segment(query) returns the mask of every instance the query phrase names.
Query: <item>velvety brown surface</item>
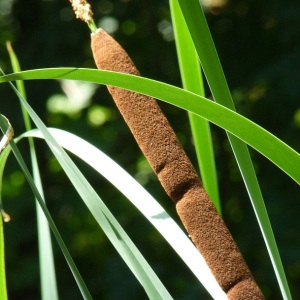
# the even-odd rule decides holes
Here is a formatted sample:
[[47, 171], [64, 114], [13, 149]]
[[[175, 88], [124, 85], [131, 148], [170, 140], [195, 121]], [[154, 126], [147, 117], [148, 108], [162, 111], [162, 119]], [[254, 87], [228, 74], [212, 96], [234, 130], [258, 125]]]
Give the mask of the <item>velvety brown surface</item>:
[[[108, 88], [114, 100], [140, 147], [159, 179], [166, 192], [176, 204], [177, 211], [192, 240], [207, 262], [218, 282], [226, 293], [230, 290], [231, 299], [239, 299], [239, 295], [247, 294], [255, 295], [254, 299], [263, 299], [261, 292], [252, 278], [251, 274], [245, 262], [222, 219], [221, 219], [203, 187], [196, 172], [178, 141], [174, 132], [154, 99], [140, 94], [113, 87]], [[92, 34], [92, 50], [96, 64], [99, 69], [109, 70], [138, 75], [138, 71], [127, 54], [118, 43], [101, 29], [96, 34]], [[246, 289], [245, 292], [239, 289]]]
[[[199, 182], [198, 176], [178, 141], [176, 136], [162, 112], [157, 103], [153, 98], [114, 87], [107, 87], [114, 99], [116, 104], [133, 134], [136, 140], [158, 177], [167, 193], [175, 202], [182, 197], [182, 192], [193, 182]], [[125, 51], [108, 35], [103, 30], [99, 30], [96, 35], [92, 35], [92, 47], [96, 64], [99, 69], [116, 71], [138, 75], [139, 73]]]
[[202, 189], [198, 187], [192, 187], [176, 205], [177, 211], [192, 240], [205, 259], [216, 279], [225, 292], [229, 290], [239, 282], [247, 279], [251, 279], [252, 276], [243, 258], [222, 219], [217, 212], [212, 202], [208, 197], [206, 192]]
[[264, 299], [264, 298], [254, 281], [250, 279], [249, 279], [242, 281], [235, 285], [232, 289], [228, 291], [227, 296], [229, 300], [233, 300], [237, 299], [242, 300], [260, 300]]

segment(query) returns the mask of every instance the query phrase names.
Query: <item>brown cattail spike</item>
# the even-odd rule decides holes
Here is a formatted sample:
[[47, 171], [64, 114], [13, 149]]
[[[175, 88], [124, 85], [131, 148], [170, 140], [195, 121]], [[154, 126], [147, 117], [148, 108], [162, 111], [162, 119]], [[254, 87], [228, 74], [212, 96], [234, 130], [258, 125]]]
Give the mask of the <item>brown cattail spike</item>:
[[[108, 88], [117, 106], [133, 134], [137, 142], [159, 179], [166, 192], [176, 204], [177, 211], [188, 233], [208, 264], [222, 289], [227, 293], [229, 299], [264, 299], [251, 274], [243, 258], [223, 221], [217, 212], [212, 202], [209, 198], [200, 181], [197, 174], [177, 139], [175, 134], [156, 102], [153, 98], [119, 88], [109, 86]], [[121, 72], [139, 76], [138, 71], [124, 49], [111, 37], [100, 28], [92, 37], [92, 50], [96, 64], [99, 69]], [[251, 298], [245, 298], [250, 294]]]
[[[157, 103], [154, 99], [140, 94], [113, 87], [108, 87], [120, 111], [128, 125], [141, 149], [160, 180], [164, 188], [168, 194], [175, 202], [179, 200], [187, 189], [194, 184], [199, 182], [198, 176], [178, 141], [176, 136], [162, 112]], [[99, 69], [117, 71], [134, 75], [139, 75], [138, 71], [131, 60], [121, 47], [108, 35], [101, 29], [96, 34], [92, 35], [92, 44], [95, 61]]]

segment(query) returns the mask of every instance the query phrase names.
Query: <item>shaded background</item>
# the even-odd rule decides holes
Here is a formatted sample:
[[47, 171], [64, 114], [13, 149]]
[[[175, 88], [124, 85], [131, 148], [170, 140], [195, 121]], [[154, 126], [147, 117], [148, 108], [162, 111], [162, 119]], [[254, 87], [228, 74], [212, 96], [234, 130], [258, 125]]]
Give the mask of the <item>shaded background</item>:
[[[300, 108], [299, 104], [300, 86], [300, 3], [296, 1], [225, 0], [203, 1], [207, 18], [238, 112], [244, 115], [270, 131], [295, 149], [300, 152]], [[64, 129], [76, 134], [93, 143], [115, 160], [143, 184], [148, 191], [158, 200], [174, 218], [178, 220], [172, 203], [165, 194], [141, 153], [108, 93], [106, 87], [55, 81], [34, 81], [26, 83], [28, 100], [47, 125]], [[146, 299], [145, 293], [101, 231], [42, 141], [36, 141], [47, 202], [57, 224], [94, 299]], [[75, 19], [68, 0], [0, 0], [0, 64], [5, 73], [11, 73], [11, 68], [5, 44], [9, 39], [17, 53], [23, 70], [50, 67], [84, 67], [95, 68], [90, 48], [90, 31], [84, 23]], [[143, 76], [181, 86], [168, 2], [160, 0], [145, 1], [131, 0], [91, 1], [97, 24], [111, 33], [128, 52]], [[10, 299], [40, 299], [36, 221], [34, 199], [13, 157], [8, 162], [5, 172], [3, 195], [5, 209], [13, 220], [5, 225], [5, 239], [8, 293]], [[247, 194], [224, 132], [212, 125], [213, 137], [224, 218], [267, 299], [281, 299], [279, 289]], [[79, 161], [75, 159], [81, 169], [145, 256], [175, 299], [211, 299], [173, 251], [127, 200], [108, 183]], [[300, 203], [299, 186], [258, 153], [251, 151], [257, 174], [279, 247], [293, 297], [300, 298], [300, 225], [299, 221]], [[195, 156], [186, 112], [165, 104], [161, 104], [185, 149], [196, 166]], [[81, 295], [57, 246], [53, 240], [60, 299], [81, 299]], [[0, 86], [1, 113], [7, 116], [13, 125], [17, 136], [24, 131], [18, 100], [6, 83]], [[19, 145], [25, 158], [29, 158], [27, 143], [23, 141]], [[64, 90], [69, 94], [69, 101], [64, 97]]]

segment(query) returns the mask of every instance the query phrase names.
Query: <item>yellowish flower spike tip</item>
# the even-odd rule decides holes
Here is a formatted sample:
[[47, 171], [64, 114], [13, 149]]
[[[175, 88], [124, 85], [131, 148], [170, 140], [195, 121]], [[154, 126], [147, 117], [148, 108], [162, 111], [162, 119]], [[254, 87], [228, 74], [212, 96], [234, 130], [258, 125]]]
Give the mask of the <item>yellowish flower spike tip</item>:
[[93, 17], [93, 13], [91, 9], [91, 6], [87, 1], [83, 0], [70, 0], [71, 4], [76, 16], [76, 18], [78, 18], [87, 23], [89, 27], [92, 32], [96, 32], [97, 28], [94, 22]]

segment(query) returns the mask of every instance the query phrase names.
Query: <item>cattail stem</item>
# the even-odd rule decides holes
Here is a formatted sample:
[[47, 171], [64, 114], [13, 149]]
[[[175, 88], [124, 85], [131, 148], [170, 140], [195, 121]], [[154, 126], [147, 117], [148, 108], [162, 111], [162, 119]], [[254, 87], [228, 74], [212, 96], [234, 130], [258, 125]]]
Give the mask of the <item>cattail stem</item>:
[[[194, 243], [205, 259], [222, 289], [227, 293], [229, 299], [264, 299], [232, 237], [222, 219], [217, 212], [202, 185], [196, 172], [178, 141], [174, 132], [154, 99], [150, 97], [115, 87], [108, 86], [109, 91], [141, 149], [146, 157], [167, 193], [175, 203], [177, 211], [186, 229]], [[121, 72], [139, 76], [139, 72], [127, 54], [117, 42], [102, 29], [98, 29], [92, 36], [92, 50], [96, 64], [99, 69]]]
[[92, 33], [96, 33], [97, 29], [98, 29], [93, 19], [91, 21], [87, 22], [88, 25]]

